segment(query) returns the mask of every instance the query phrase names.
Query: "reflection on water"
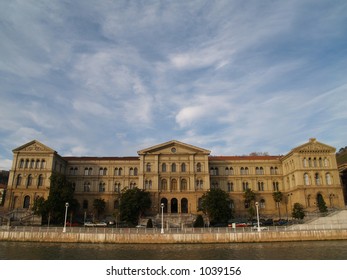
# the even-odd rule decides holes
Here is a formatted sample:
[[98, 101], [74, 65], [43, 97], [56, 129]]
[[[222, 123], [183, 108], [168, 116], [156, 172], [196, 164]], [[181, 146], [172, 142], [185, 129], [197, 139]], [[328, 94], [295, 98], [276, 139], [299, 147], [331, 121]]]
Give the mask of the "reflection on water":
[[51, 243], [17, 242], [0, 242], [0, 259], [15, 260], [112, 260], [155, 260], [159, 259], [168, 260], [230, 260], [234, 259], [241, 260], [253, 260], [257, 259], [268, 260], [336, 260], [347, 259], [347, 241], [310, 241], [306, 242], [286, 242], [264, 243], [241, 243], [219, 244], [113, 244]]

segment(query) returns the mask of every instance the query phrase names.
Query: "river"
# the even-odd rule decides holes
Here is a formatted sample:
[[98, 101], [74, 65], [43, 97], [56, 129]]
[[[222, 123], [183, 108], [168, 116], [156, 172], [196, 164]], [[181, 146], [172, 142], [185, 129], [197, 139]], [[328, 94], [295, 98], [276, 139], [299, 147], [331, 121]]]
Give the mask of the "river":
[[254, 243], [205, 244], [105, 244], [69, 243], [48, 243], [26, 242], [12, 242], [4, 241], [0, 242], [0, 259], [3, 260], [159, 260], [157, 259], [166, 260], [347, 260], [347, 241], [314, 241], [292, 242]]

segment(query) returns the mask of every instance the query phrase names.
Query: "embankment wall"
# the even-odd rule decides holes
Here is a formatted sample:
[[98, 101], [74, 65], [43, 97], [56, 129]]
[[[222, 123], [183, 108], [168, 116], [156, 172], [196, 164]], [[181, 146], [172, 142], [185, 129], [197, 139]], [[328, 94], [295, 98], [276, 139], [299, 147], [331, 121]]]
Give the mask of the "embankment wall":
[[347, 228], [340, 230], [321, 230], [276, 232], [274, 231], [259, 232], [227, 233], [172, 233], [168, 234], [152, 233], [143, 233], [139, 234], [133, 233], [83, 233], [43, 232], [28, 232], [0, 231], [0, 241], [15, 241], [38, 242], [54, 242], [77, 243], [113, 243], [132, 244], [141, 243], [146, 244], [191, 243], [222, 243], [245, 242], [269, 242], [292, 241], [330, 240], [347, 240]]

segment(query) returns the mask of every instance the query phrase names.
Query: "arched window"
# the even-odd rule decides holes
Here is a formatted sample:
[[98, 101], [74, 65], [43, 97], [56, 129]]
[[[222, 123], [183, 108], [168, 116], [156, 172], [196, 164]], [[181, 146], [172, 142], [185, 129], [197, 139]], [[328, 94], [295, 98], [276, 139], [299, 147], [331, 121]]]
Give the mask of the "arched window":
[[20, 161], [19, 168], [24, 168], [24, 159], [21, 159]]
[[46, 162], [47, 161], [43, 160], [41, 162], [41, 169], [45, 169], [46, 167]]
[[171, 168], [171, 172], [176, 172], [176, 164], [174, 163], [172, 163]]
[[258, 182], [258, 191], [264, 191], [264, 183], [262, 182]]
[[229, 170], [229, 175], [234, 175], [234, 171], [232, 167], [230, 167]]
[[38, 182], [37, 186], [38, 188], [43, 186], [43, 176], [41, 173], [38, 178]]
[[104, 182], [100, 182], [99, 185], [99, 192], [105, 192], [105, 186], [106, 186]]
[[332, 185], [332, 178], [330, 173], [326, 173], [326, 184], [328, 185]]
[[168, 190], [167, 189], [167, 180], [166, 179], [162, 179], [161, 182], [161, 189], [164, 191]]
[[136, 188], [136, 183], [135, 182], [131, 182], [130, 185], [130, 189], [132, 189]]
[[261, 199], [259, 203], [259, 205], [260, 209], [264, 209], [265, 207], [265, 200], [263, 199]]
[[134, 169], [131, 167], [129, 170], [129, 175], [132, 176], [134, 175]]
[[114, 192], [119, 193], [121, 189], [121, 183], [120, 182], [116, 182], [114, 186]]
[[279, 184], [276, 180], [274, 183], [273, 181], [273, 190], [274, 192], [278, 192], [279, 190]]
[[134, 171], [134, 176], [137, 176], [138, 174], [138, 170], [135, 166]]
[[88, 170], [88, 175], [92, 175], [92, 169], [91, 166]]
[[90, 192], [90, 183], [89, 182], [85, 182], [84, 185], [84, 192]]
[[31, 186], [32, 185], [32, 181], [33, 179], [31, 173], [29, 176], [28, 174], [27, 183], [26, 188], [27, 186], [27, 188]]
[[248, 182], [242, 182], [243, 190], [244, 191], [246, 191], [249, 187]]
[[152, 181], [150, 180], [145, 180], [145, 188], [146, 190], [150, 190], [152, 187]]
[[84, 170], [84, 175], [87, 176], [89, 172], [88, 173], [88, 168], [87, 166]]
[[321, 185], [321, 183], [319, 173], [315, 173], [315, 181], [316, 185]]
[[39, 169], [40, 165], [40, 160], [38, 159], [37, 158], [35, 168], [38, 169]]
[[16, 184], [16, 186], [20, 186], [22, 182], [22, 176], [20, 173], [17, 177]]
[[306, 168], [307, 166], [307, 160], [305, 157], [303, 160], [303, 167]]
[[188, 213], [188, 200], [186, 198], [182, 198], [181, 201], [181, 213]]
[[181, 165], [181, 172], [186, 172], [186, 165], [187, 164], [183, 163]]
[[162, 166], [162, 172], [166, 172], [167, 171], [166, 164], [167, 163], [163, 163]]
[[232, 182], [228, 182], [227, 185], [228, 192], [233, 192], [234, 190], [233, 183]]
[[309, 176], [306, 172], [304, 175], [304, 181], [305, 185], [310, 185]]
[[187, 189], [187, 180], [186, 179], [182, 179], [181, 182], [181, 189], [182, 191], [186, 191]]
[[197, 172], [202, 172], [202, 167], [201, 163], [197, 163]]
[[196, 180], [196, 189], [203, 189], [203, 180], [198, 180], [200, 179]]
[[29, 209], [30, 205], [30, 195], [29, 197], [28, 195], [24, 197], [23, 208], [28, 209]]
[[177, 191], [177, 180], [176, 179], [172, 179], [171, 182], [171, 190], [173, 191]]
[[35, 161], [33, 158], [30, 163], [30, 167], [32, 170], [35, 166]]
[[25, 164], [25, 168], [28, 168], [29, 166], [29, 159], [26, 159]]

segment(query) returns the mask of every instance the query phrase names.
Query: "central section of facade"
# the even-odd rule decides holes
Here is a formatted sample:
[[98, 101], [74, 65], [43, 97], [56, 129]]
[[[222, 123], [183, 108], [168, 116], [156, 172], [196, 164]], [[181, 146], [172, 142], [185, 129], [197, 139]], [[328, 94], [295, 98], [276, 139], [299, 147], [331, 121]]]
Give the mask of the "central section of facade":
[[153, 212], [158, 214], [162, 202], [164, 205], [164, 213], [179, 214], [192, 213], [196, 213], [201, 196], [209, 189], [210, 181], [208, 162], [209, 151], [174, 140], [169, 142], [138, 151], [140, 158], [139, 183], [139, 188], [144, 189], [151, 192], [153, 196]]

